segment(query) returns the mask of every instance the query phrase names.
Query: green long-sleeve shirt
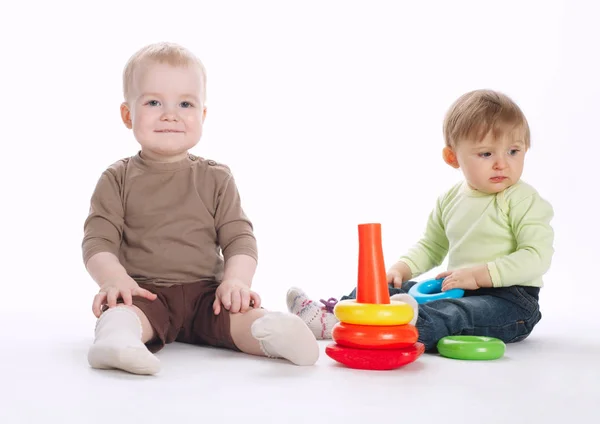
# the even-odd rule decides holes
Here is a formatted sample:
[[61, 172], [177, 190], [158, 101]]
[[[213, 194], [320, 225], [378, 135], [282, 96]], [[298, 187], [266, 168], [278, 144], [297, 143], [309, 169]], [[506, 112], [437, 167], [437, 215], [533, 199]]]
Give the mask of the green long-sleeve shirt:
[[487, 264], [494, 288], [517, 285], [543, 287], [542, 277], [549, 269], [554, 251], [553, 246], [554, 232], [550, 224], [553, 214], [553, 207], [537, 193], [534, 188], [525, 182], [521, 181], [498, 194], [486, 194], [470, 189], [465, 182], [457, 184], [437, 199], [436, 205], [429, 217], [424, 236], [400, 259], [410, 267], [414, 278], [440, 265], [448, 254], [448, 271], [483, 264]]

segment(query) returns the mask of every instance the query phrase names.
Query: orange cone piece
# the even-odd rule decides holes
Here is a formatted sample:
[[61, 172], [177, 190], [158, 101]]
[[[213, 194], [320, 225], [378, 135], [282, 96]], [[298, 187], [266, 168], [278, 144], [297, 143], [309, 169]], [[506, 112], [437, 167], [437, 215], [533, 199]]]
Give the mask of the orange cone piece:
[[381, 224], [377, 223], [358, 224], [359, 242], [359, 250], [358, 271], [357, 294], [356, 302], [360, 303], [381, 304], [389, 304], [390, 300], [388, 288], [382, 248], [381, 229]]

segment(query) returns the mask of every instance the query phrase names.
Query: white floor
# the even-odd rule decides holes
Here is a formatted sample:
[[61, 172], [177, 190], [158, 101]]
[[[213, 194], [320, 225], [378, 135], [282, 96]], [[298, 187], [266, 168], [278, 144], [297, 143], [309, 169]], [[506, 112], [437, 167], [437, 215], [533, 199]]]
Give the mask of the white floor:
[[[120, 422], [163, 423], [168, 421], [186, 423], [225, 422], [290, 423], [313, 422], [355, 422], [434, 423], [524, 423], [571, 422], [597, 411], [600, 403], [600, 342], [588, 336], [597, 323], [581, 324], [570, 328], [562, 317], [552, 316], [543, 320], [529, 339], [519, 344], [509, 345], [504, 359], [488, 362], [458, 361], [425, 354], [414, 363], [397, 370], [379, 372], [350, 370], [334, 362], [323, 353], [327, 342], [322, 342], [322, 355], [315, 367], [297, 367], [280, 360], [271, 360], [225, 351], [179, 344], [171, 344], [159, 354], [163, 368], [159, 375], [151, 377], [136, 376], [114, 371], [98, 371], [88, 368], [86, 354], [91, 339], [90, 321], [67, 313], [39, 322], [29, 321], [16, 313], [3, 311], [0, 315], [3, 331], [1, 359], [2, 391], [0, 398], [0, 424], [51, 422], [72, 423]], [[33, 336], [41, 327], [42, 337], [35, 340]], [[44, 332], [43, 328], [63, 329]]]

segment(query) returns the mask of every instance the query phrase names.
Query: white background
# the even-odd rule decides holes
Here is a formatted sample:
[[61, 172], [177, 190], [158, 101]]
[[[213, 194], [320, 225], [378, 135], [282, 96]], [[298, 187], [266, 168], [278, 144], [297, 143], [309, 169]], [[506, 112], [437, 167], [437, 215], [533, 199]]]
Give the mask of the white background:
[[82, 267], [80, 244], [91, 193], [100, 174], [113, 161], [137, 153], [138, 145], [120, 120], [121, 71], [130, 54], [147, 43], [166, 40], [184, 44], [202, 59], [208, 71], [208, 113], [203, 138], [193, 153], [228, 164], [235, 174], [246, 211], [254, 222], [261, 258], [254, 285], [268, 309], [284, 310], [286, 289], [296, 284], [316, 298], [340, 297], [356, 285], [358, 223], [382, 223], [386, 266], [418, 239], [436, 197], [462, 176], [442, 162], [442, 120], [448, 106], [465, 91], [488, 87], [505, 92], [521, 105], [532, 127], [532, 148], [527, 156], [524, 176], [555, 208], [556, 253], [541, 296], [545, 317], [578, 320], [578, 324], [598, 329], [596, 310], [598, 290], [598, 175], [600, 96], [598, 53], [598, 6], [593, 1], [457, 1], [389, 2], [373, 1], [332, 2], [129, 1], [111, 4], [80, 2], [9, 2], [0, 19], [2, 148], [2, 312], [44, 317], [63, 312], [92, 329], [91, 300], [98, 289]]
[[[0, 10], [1, 233], [0, 350], [0, 421], [7, 424], [56, 420], [63, 422], [197, 422], [212, 415], [223, 421], [297, 422], [399, 418], [407, 421], [516, 423], [576, 420], [598, 409], [598, 301], [598, 179], [600, 96], [598, 51], [600, 6], [594, 1], [271, 1], [208, 1], [30, 2], [4, 1]], [[83, 267], [80, 246], [91, 193], [101, 172], [117, 159], [135, 154], [139, 146], [119, 119], [122, 68], [131, 54], [145, 44], [163, 40], [181, 43], [197, 53], [208, 69], [208, 114], [204, 135], [193, 153], [228, 164], [236, 176], [246, 210], [255, 224], [261, 258], [254, 285], [269, 309], [285, 310], [285, 293], [292, 284], [302, 287], [315, 299], [346, 294], [357, 284], [357, 225], [364, 222], [381, 222], [386, 266], [390, 264], [419, 238], [436, 197], [462, 176], [441, 161], [443, 115], [451, 103], [468, 89], [491, 88], [505, 92], [520, 104], [532, 126], [532, 149], [527, 156], [524, 177], [555, 207], [556, 254], [541, 297], [543, 318], [530, 338], [509, 347], [503, 360], [488, 362], [455, 361], [424, 354], [417, 362], [392, 373], [359, 372], [336, 366], [323, 352], [316, 367], [302, 368], [271, 360], [176, 344], [159, 353], [164, 369], [157, 378], [140, 378], [122, 373], [91, 370], [85, 361], [95, 322], [90, 305], [97, 288]]]

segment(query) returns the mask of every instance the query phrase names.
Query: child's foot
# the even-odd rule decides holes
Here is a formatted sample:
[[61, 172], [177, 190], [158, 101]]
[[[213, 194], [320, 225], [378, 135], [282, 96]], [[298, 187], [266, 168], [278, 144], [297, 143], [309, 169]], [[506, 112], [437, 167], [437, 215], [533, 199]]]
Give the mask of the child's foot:
[[406, 293], [400, 293], [390, 297], [391, 300], [401, 301], [406, 303], [410, 305], [413, 309], [414, 315], [412, 319], [408, 324], [415, 326], [418, 318], [418, 303], [415, 298], [410, 295]]
[[88, 361], [91, 367], [99, 369], [120, 369], [131, 373], [152, 375], [158, 372], [160, 368], [160, 361], [146, 347], [142, 341], [142, 328], [140, 320], [134, 311], [125, 307], [117, 307], [106, 310], [97, 321], [95, 333], [95, 340], [88, 353]]
[[300, 317], [312, 332], [317, 340], [327, 340], [332, 339], [332, 330], [335, 324], [339, 321], [332, 312], [332, 299], [326, 302], [322, 300], [321, 301], [325, 306], [321, 306], [309, 299], [301, 289], [293, 287], [287, 291], [287, 306], [289, 312]]
[[318, 360], [319, 354], [319, 346], [314, 336], [302, 320], [296, 316], [291, 314], [280, 312], [269, 312], [262, 317], [258, 319], [252, 324], [251, 329], [252, 334], [260, 343], [261, 348], [266, 356], [276, 358], [284, 358], [297, 365], [303, 366], [312, 365]]

